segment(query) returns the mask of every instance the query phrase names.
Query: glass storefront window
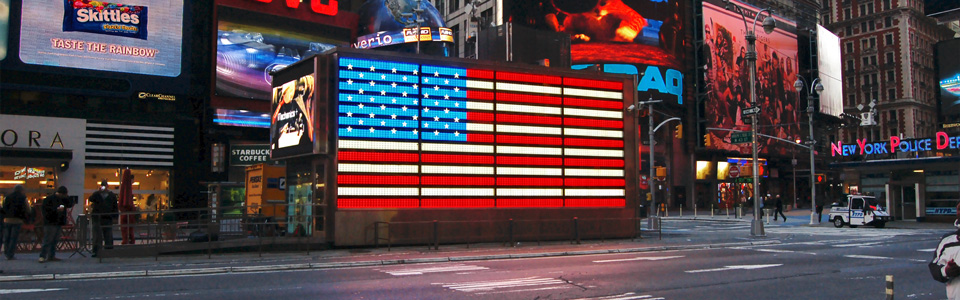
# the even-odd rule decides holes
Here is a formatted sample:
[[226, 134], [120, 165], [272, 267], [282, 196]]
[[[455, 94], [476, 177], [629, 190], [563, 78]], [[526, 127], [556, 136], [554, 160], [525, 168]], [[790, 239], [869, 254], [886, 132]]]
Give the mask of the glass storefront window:
[[28, 200], [31, 204], [36, 204], [48, 195], [54, 193], [57, 186], [57, 174], [54, 168], [48, 167], [26, 166], [0, 166], [0, 192], [4, 197], [13, 191], [16, 185], [23, 185], [26, 196]]
[[[170, 171], [161, 169], [131, 169], [131, 173], [133, 177], [132, 191], [136, 208], [142, 211], [164, 210], [169, 208], [170, 202], [169, 194], [170, 184]], [[118, 194], [122, 169], [118, 168], [88, 168], [85, 170], [84, 191], [84, 195], [80, 202], [85, 204], [90, 195], [97, 190], [101, 181], [105, 179], [108, 181], [109, 188]]]

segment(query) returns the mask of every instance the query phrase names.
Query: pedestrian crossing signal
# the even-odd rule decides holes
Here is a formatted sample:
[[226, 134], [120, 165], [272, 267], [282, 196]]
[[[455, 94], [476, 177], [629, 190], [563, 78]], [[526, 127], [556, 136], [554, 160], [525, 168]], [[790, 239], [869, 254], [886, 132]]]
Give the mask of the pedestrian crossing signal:
[[825, 175], [823, 174], [817, 174], [815, 175], [816, 183], [823, 183], [825, 180]]

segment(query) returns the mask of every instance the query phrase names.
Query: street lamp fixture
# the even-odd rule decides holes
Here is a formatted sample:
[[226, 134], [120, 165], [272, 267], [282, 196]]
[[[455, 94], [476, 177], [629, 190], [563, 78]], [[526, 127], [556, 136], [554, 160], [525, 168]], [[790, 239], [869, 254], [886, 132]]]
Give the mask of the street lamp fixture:
[[[808, 106], [806, 110], [808, 114], [809, 119], [808, 123], [809, 127], [809, 136], [808, 143], [810, 155], [810, 172], [811, 208], [810, 221], [809, 225], [814, 225], [816, 204], [815, 203], [816, 188], [815, 175], [815, 155], [814, 146], [816, 142], [814, 137], [813, 124], [813, 117], [815, 110], [813, 106], [814, 92], [815, 92], [819, 95], [824, 89], [818, 77], [813, 79], [811, 89], [808, 95]], [[798, 93], [804, 88], [804, 82], [798, 74], [798, 78], [794, 85]]]
[[[752, 29], [747, 23], [746, 19], [747, 11], [741, 7], [728, 1], [725, 1], [727, 7], [732, 9], [741, 15], [746, 33], [745, 38], [748, 43], [747, 51], [744, 57], [747, 59], [750, 72], [750, 102], [752, 107], [757, 107], [756, 96], [756, 64], [757, 56], [755, 43], [757, 38], [755, 32], [756, 24], [765, 11], [768, 16], [762, 20], [762, 28], [766, 34], [772, 33], [776, 26], [776, 22], [772, 15], [772, 10], [768, 8], [757, 12], [754, 17]], [[759, 166], [758, 159], [757, 132], [757, 116], [753, 116], [751, 122], [751, 130], [752, 140], [751, 145], [752, 151], [754, 218], [751, 223], [751, 236], [758, 237], [765, 236], [763, 225], [760, 213]]]

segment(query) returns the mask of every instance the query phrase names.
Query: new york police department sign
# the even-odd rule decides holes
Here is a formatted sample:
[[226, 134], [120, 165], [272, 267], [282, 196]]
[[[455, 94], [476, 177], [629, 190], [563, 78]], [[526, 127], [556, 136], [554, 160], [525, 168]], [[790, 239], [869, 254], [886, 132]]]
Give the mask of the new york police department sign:
[[831, 144], [831, 150], [832, 156], [866, 155], [883, 154], [891, 154], [901, 152], [921, 152], [950, 149], [956, 149], [960, 148], [960, 136], [950, 136], [944, 132], [937, 132], [935, 138], [926, 138], [902, 140], [896, 136], [891, 136], [889, 141], [868, 142], [865, 138], [856, 140], [856, 144], [844, 145], [841, 140]]

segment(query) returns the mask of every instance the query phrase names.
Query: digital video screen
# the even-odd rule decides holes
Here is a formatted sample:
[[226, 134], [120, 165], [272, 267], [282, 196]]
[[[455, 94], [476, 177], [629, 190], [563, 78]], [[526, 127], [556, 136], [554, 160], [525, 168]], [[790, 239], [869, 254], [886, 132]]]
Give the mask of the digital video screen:
[[960, 50], [960, 38], [937, 43], [937, 56], [939, 68], [939, 86], [941, 102], [941, 115], [946, 116], [956, 116], [960, 111], [960, 58], [957, 54]]
[[217, 27], [216, 85], [215, 91], [218, 96], [235, 97], [271, 101], [272, 77], [269, 73], [283, 68], [308, 56], [341, 46], [348, 45], [350, 37], [349, 30], [249, 11], [219, 5]]
[[314, 74], [310, 74], [285, 83], [280, 86], [273, 88], [273, 96], [271, 105], [270, 130], [271, 147], [273, 158], [287, 157], [307, 153], [312, 153], [317, 125], [314, 118], [315, 86], [316, 82]]
[[21, 12], [22, 16], [20, 32], [20, 59], [28, 64], [174, 77], [181, 75], [183, 21], [184, 5], [183, 0], [122, 0], [113, 2], [82, 0], [23, 0]]
[[[766, 15], [760, 18], [756, 27], [756, 104], [751, 103], [749, 65], [745, 57], [748, 45], [745, 40], [745, 31], [753, 28], [752, 17], [748, 18], [748, 24], [751, 28], [747, 29], [740, 14], [732, 10], [726, 10], [720, 0], [706, 0], [703, 4], [704, 55], [707, 55], [708, 64], [705, 78], [707, 95], [705, 112], [707, 127], [751, 131], [751, 121], [743, 113], [744, 109], [754, 106], [760, 107], [760, 113], [751, 117], [757, 118], [758, 133], [789, 140], [795, 140], [800, 134], [800, 118], [805, 116], [804, 109], [798, 109], [800, 102], [794, 84], [798, 76], [796, 23], [775, 16], [777, 27], [770, 35], [764, 32], [760, 23]], [[731, 143], [731, 131], [709, 130], [710, 149], [731, 151], [744, 154], [752, 152], [751, 143]], [[758, 152], [773, 155], [786, 155], [791, 147], [784, 147], [780, 140], [757, 137]], [[741, 2], [730, 1], [755, 15], [760, 10]]]

